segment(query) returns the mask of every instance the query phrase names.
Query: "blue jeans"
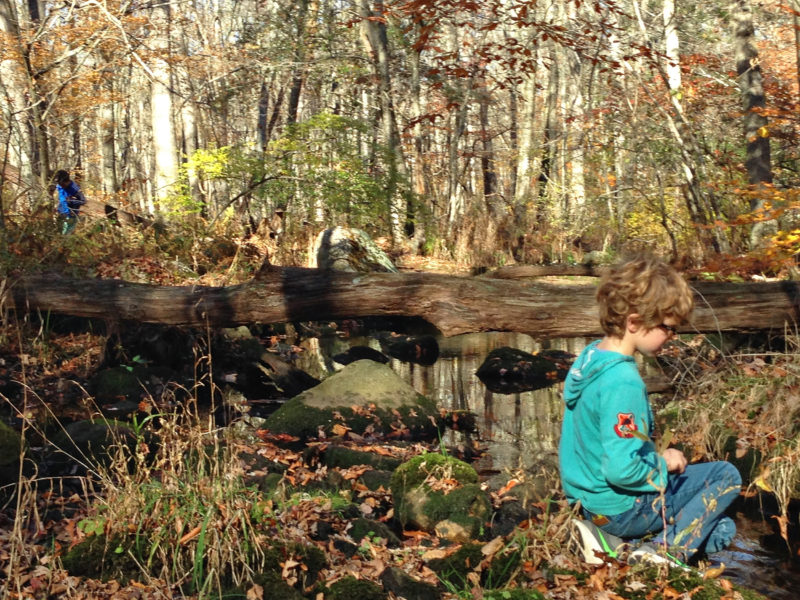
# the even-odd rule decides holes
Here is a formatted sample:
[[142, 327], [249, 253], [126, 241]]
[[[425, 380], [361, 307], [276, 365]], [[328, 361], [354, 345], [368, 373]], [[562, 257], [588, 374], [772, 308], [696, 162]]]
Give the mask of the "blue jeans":
[[723, 514], [740, 493], [741, 477], [736, 467], [726, 461], [687, 465], [683, 474], [670, 474], [665, 493], [647, 493], [637, 496], [634, 506], [627, 511], [616, 515], [606, 515], [610, 522], [601, 527], [604, 531], [622, 538], [641, 538], [649, 534], [657, 534], [651, 543], [663, 546], [666, 540], [667, 547], [687, 561], [700, 550], [709, 553], [720, 551], [729, 545], [736, 532], [734, 521]]

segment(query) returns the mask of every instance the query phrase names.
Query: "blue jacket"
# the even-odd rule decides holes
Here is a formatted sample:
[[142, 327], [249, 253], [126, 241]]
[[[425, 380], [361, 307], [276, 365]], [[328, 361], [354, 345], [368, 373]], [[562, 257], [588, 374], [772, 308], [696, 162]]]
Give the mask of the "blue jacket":
[[57, 183], [56, 188], [59, 198], [57, 210], [59, 214], [67, 216], [76, 216], [80, 208], [86, 201], [84, 196], [79, 187], [73, 180], [64, 187]]
[[631, 508], [637, 495], [646, 492], [655, 492], [665, 487], [668, 475], [666, 461], [657, 452], [652, 442], [653, 416], [647, 397], [645, 386], [633, 357], [597, 348], [599, 341], [595, 341], [584, 349], [573, 365], [566, 379], [564, 391], [565, 408], [559, 450], [559, 459], [562, 484], [569, 503], [581, 501], [582, 506], [597, 514], [616, 515]]

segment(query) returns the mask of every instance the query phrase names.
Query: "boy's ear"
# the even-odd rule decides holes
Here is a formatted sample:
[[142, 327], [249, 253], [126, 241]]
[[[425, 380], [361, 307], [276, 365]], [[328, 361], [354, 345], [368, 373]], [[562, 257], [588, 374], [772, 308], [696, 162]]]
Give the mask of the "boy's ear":
[[636, 333], [642, 327], [642, 323], [640, 315], [636, 313], [633, 313], [627, 316], [626, 323], [626, 330], [632, 333]]

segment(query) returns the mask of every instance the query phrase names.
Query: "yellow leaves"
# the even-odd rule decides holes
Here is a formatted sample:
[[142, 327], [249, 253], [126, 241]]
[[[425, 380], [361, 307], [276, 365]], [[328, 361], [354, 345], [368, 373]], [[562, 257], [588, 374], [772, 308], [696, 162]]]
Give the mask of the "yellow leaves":
[[768, 493], [774, 493], [774, 491], [767, 481], [770, 472], [770, 468], [765, 468], [760, 475], [753, 480], [753, 484], [760, 489]]
[[332, 426], [332, 430], [333, 434], [337, 436], [344, 436], [350, 429], [350, 428], [338, 423]]

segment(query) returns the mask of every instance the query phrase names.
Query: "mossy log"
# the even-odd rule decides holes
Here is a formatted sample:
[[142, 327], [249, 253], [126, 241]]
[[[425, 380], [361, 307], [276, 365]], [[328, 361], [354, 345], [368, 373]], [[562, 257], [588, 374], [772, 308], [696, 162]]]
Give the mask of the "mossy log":
[[[540, 338], [600, 334], [594, 296], [595, 288], [592, 284], [573, 285], [422, 273], [348, 273], [316, 269], [265, 267], [248, 283], [223, 287], [184, 286], [174, 287], [132, 283], [116, 280], [78, 280], [49, 275], [32, 276], [6, 282], [5, 308], [19, 311], [49, 311], [85, 317], [131, 320], [169, 325], [225, 327], [246, 324], [384, 316], [421, 317], [437, 327], [446, 336], [479, 331], [510, 331], [527, 333]], [[692, 322], [682, 330], [702, 332], [772, 330], [782, 333], [800, 320], [800, 282], [765, 283], [693, 283], [697, 305]]]

